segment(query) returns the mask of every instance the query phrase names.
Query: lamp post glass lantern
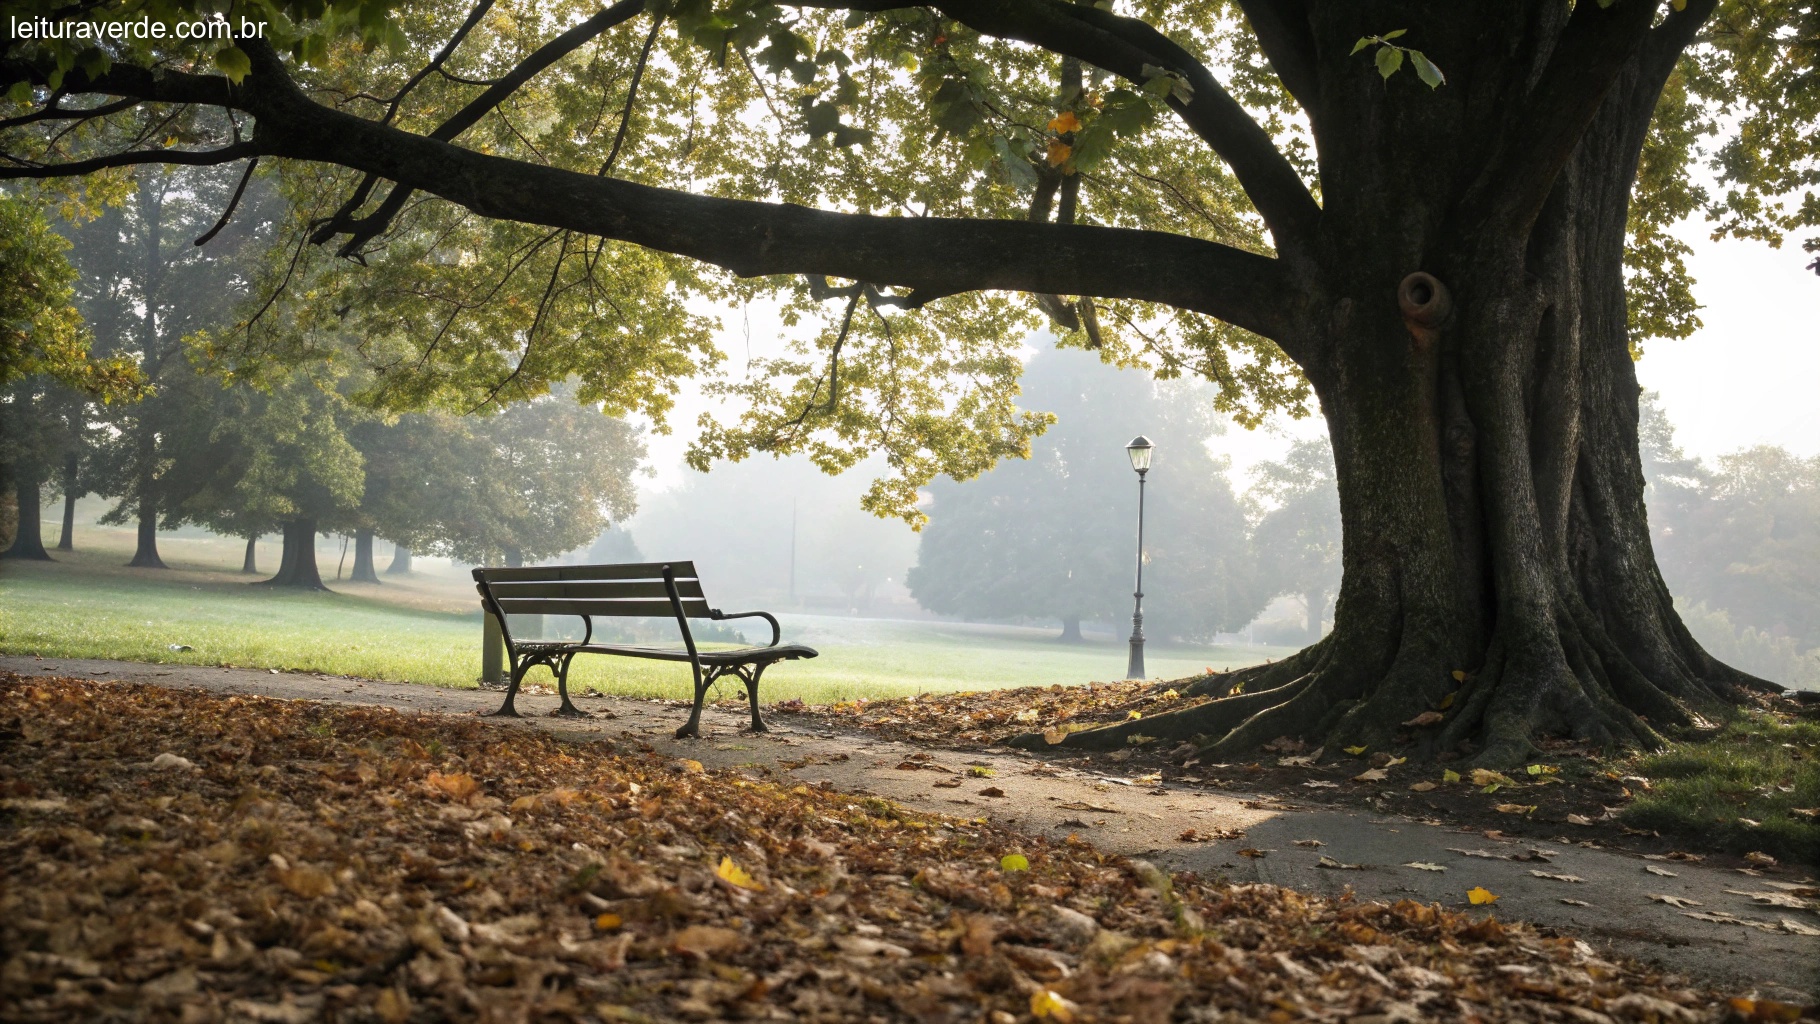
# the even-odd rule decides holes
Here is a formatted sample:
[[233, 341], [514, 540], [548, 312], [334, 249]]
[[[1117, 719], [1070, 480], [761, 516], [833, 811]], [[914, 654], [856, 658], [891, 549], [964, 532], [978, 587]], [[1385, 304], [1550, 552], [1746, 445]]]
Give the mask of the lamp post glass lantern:
[[1126, 447], [1131, 464], [1138, 475], [1139, 485], [1136, 581], [1134, 596], [1133, 630], [1130, 639], [1127, 679], [1138, 680], [1146, 678], [1143, 650], [1145, 640], [1142, 629], [1142, 575], [1144, 560], [1143, 532], [1144, 488], [1154, 446], [1144, 435], [1138, 435]]

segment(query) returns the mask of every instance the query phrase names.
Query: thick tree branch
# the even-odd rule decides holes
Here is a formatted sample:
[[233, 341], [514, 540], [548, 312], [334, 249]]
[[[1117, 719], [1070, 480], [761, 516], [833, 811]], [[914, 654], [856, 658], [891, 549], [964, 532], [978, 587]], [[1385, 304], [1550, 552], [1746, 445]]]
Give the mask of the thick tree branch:
[[[430, 133], [431, 138], [447, 141], [458, 137], [543, 70], [605, 32], [633, 18], [644, 10], [645, 0], [626, 0], [604, 9], [545, 43]], [[376, 210], [357, 220], [350, 219], [370, 195], [377, 179], [369, 175], [357, 188], [352, 198], [313, 234], [312, 241], [320, 245], [342, 232], [351, 235], [339, 251], [344, 256], [353, 254], [368, 241], [385, 231], [408, 200], [412, 190], [401, 185], [394, 187]]]
[[1163, 70], [1180, 76], [1193, 92], [1187, 100], [1171, 99], [1170, 103], [1186, 125], [1226, 161], [1269, 228], [1279, 251], [1291, 251], [1311, 240], [1321, 210], [1295, 170], [1265, 130], [1196, 57], [1148, 23], [1064, 0], [942, 0], [926, 5], [879, 0], [871, 3], [849, 0], [785, 0], [792, 6], [876, 11], [914, 6], [931, 6], [950, 18], [985, 34], [1032, 44], [1060, 55], [1073, 57], [1135, 82], [1144, 83]]
[[1267, 133], [1198, 59], [1148, 23], [1085, 6], [1051, 0], [949, 0], [934, 5], [945, 15], [984, 33], [1024, 42], [1079, 59], [1138, 83], [1150, 79], [1158, 68], [1180, 75], [1193, 91], [1187, 100], [1171, 99], [1171, 104], [1189, 127], [1215, 150], [1229, 165], [1271, 231], [1279, 250], [1292, 250], [1311, 239], [1320, 210], [1295, 170]]
[[1539, 214], [1559, 175], [1611, 87], [1650, 31], [1660, 0], [1628, 0], [1606, 7], [1590, 2], [1577, 4], [1524, 107], [1524, 113], [1494, 151], [1461, 203], [1460, 229], [1463, 235], [1524, 235]]
[[1318, 77], [1315, 70], [1316, 42], [1309, 23], [1306, 0], [1239, 0], [1239, 5], [1252, 27], [1260, 47], [1284, 86], [1310, 116], [1315, 116], [1318, 108]]
[[84, 160], [45, 164], [25, 164], [0, 168], [0, 179], [42, 179], [80, 176], [111, 168], [149, 164], [174, 164], [192, 166], [212, 166], [257, 156], [260, 152], [254, 142], [242, 142], [212, 150], [192, 151], [162, 149], [150, 150], [131, 150]]

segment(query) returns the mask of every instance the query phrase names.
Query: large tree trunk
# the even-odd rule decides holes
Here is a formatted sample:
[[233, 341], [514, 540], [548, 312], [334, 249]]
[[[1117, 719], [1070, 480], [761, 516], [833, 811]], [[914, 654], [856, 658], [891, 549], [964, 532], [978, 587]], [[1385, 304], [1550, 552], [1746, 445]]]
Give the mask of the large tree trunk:
[[242, 574], [257, 574], [256, 551], [258, 534], [251, 534], [247, 537], [244, 552]]
[[355, 561], [350, 577], [350, 581], [378, 584], [380, 581], [375, 570], [373, 552], [374, 534], [369, 530], [358, 530], [355, 536]]
[[404, 545], [395, 544], [392, 558], [385, 571], [386, 575], [409, 575], [412, 571], [412, 551]]
[[[1533, 757], [1538, 737], [1565, 737], [1600, 745], [1658, 746], [1658, 728], [1679, 725], [1766, 684], [1712, 660], [1686, 632], [1656, 567], [1645, 513], [1637, 431], [1639, 390], [1627, 337], [1623, 268], [1627, 197], [1663, 69], [1633, 64], [1604, 103], [1531, 229], [1504, 234], [1448, 229], [1449, 208], [1422, 196], [1440, 185], [1382, 159], [1383, 179], [1348, 182], [1327, 195], [1330, 216], [1357, 197], [1363, 222], [1326, 240], [1310, 305], [1307, 371], [1331, 433], [1344, 531], [1342, 581], [1330, 634], [1287, 660], [1197, 681], [1183, 691], [1218, 699], [1184, 710], [1066, 736], [1067, 747], [1119, 748], [1133, 732], [1164, 739], [1204, 737], [1207, 754], [1222, 759], [1287, 734], [1336, 750], [1359, 745], [1427, 757], [1450, 749], [1499, 766]], [[1443, 715], [1434, 725], [1408, 725], [1429, 710]], [[1019, 745], [1045, 747], [1040, 736], [1025, 736]]]
[[75, 507], [78, 496], [80, 461], [80, 455], [73, 449], [65, 455], [62, 475], [63, 509], [60, 537], [56, 549], [63, 551], [73, 551], [73, 534], [75, 522]]
[[41, 513], [41, 482], [31, 466], [15, 467], [14, 483], [17, 506], [17, 527], [11, 544], [0, 556], [5, 558], [50, 561], [51, 557], [43, 545]]
[[1081, 619], [1079, 615], [1062, 617], [1062, 632], [1057, 638], [1057, 642], [1070, 643], [1080, 643], [1084, 641], [1081, 631]]
[[135, 553], [128, 566], [161, 569], [168, 567], [162, 561], [157, 548], [157, 519], [158, 511], [157, 492], [156, 439], [149, 425], [140, 421], [138, 428], [142, 435], [138, 443], [137, 486], [137, 540]]
[[284, 523], [282, 528], [283, 544], [280, 569], [276, 575], [260, 584], [311, 590], [327, 590], [321, 579], [316, 556], [316, 522], [313, 518]]

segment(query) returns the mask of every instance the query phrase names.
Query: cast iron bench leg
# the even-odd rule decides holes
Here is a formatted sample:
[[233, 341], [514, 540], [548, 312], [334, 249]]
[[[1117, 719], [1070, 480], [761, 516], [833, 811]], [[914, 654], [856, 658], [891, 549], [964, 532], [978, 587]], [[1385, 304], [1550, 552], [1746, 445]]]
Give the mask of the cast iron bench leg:
[[689, 720], [675, 732], [675, 738], [700, 738], [700, 717], [706, 693], [714, 681], [714, 675], [710, 672], [696, 682], [694, 700]]
[[515, 696], [518, 691], [522, 677], [531, 665], [527, 662], [513, 665], [505, 698], [501, 707], [487, 717], [521, 717], [515, 707]]
[[552, 715], [562, 717], [582, 718], [591, 717], [589, 713], [581, 710], [572, 704], [567, 688], [567, 675], [574, 653], [569, 653], [561, 656], [557, 673], [559, 691], [561, 698], [561, 705]]
[[751, 720], [750, 731], [757, 733], [768, 732], [768, 728], [760, 717], [758, 695], [759, 679], [769, 662], [753, 664], [749, 677], [744, 678], [748, 694], [751, 713]]

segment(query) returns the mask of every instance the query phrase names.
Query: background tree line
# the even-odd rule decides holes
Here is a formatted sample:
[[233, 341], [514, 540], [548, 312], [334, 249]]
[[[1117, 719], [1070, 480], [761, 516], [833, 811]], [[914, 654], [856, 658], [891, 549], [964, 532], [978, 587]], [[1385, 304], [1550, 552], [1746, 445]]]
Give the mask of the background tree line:
[[[637, 506], [632, 478], [645, 452], [638, 430], [583, 403], [565, 387], [491, 403], [476, 416], [431, 399], [400, 415], [376, 397], [360, 340], [311, 323], [289, 325], [312, 336], [291, 348], [256, 351], [222, 342], [256, 308], [262, 278], [281, 257], [291, 208], [273, 181], [251, 177], [230, 221], [216, 225], [240, 179], [223, 169], [144, 166], [97, 194], [92, 208], [70, 203], [51, 217], [29, 196], [0, 197], [0, 259], [19, 270], [0, 293], [8, 345], [0, 418], [0, 480], [17, 510], [6, 557], [50, 558], [36, 509], [61, 498], [62, 527], [54, 548], [73, 549], [76, 500], [91, 493], [114, 499], [103, 521], [137, 527], [134, 567], [163, 568], [157, 534], [189, 524], [248, 540], [244, 571], [255, 573], [255, 539], [276, 531], [285, 541], [273, 584], [319, 589], [314, 540], [325, 531], [354, 537], [353, 579], [377, 583], [373, 541], [380, 537], [397, 545], [396, 568], [407, 569], [412, 551], [444, 554], [467, 562], [538, 560], [585, 545]], [[61, 344], [62, 363], [43, 356]]]

